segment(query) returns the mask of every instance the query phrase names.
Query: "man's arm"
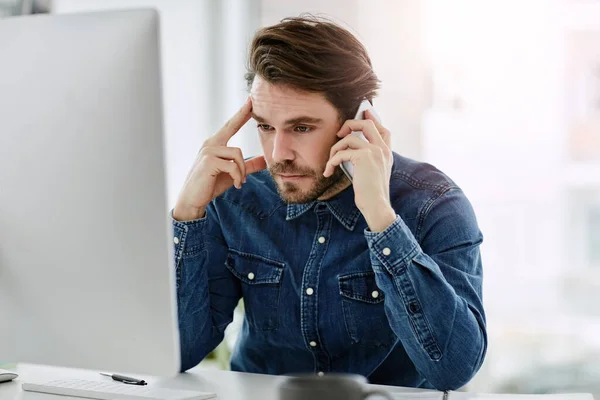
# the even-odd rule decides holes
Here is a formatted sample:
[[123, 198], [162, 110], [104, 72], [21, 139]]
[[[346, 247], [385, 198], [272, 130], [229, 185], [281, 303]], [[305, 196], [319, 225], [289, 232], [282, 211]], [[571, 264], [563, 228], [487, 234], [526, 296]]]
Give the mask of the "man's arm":
[[266, 168], [265, 158], [261, 156], [244, 161], [241, 149], [227, 146], [228, 142], [251, 117], [252, 103], [249, 97], [246, 102], [230, 120], [214, 135], [205, 141], [189, 173], [172, 213], [175, 238], [175, 261], [182, 363], [181, 370], [185, 371], [202, 361], [223, 339], [225, 327], [232, 321], [234, 309], [241, 295], [239, 283], [226, 269], [224, 265], [228, 251], [214, 207], [214, 200], [234, 185], [239, 190], [246, 181], [246, 176]]
[[479, 247], [482, 238], [472, 207], [460, 189], [452, 188], [432, 199], [430, 206], [419, 217], [423, 221], [416, 233], [421, 240], [416, 239], [399, 216], [384, 232], [365, 231], [378, 286], [385, 294], [385, 307], [389, 322], [417, 368], [433, 386], [440, 390], [456, 390], [470, 381], [483, 363], [487, 347], [486, 321], [482, 301], [482, 266]]
[[223, 339], [225, 329], [233, 319], [233, 313], [241, 296], [239, 281], [224, 267], [227, 254], [227, 247], [224, 241], [212, 202], [207, 208], [203, 218], [185, 222], [173, 221], [174, 234], [176, 238], [174, 257], [176, 271], [178, 316], [180, 335], [181, 359], [181, 372], [198, 365]]

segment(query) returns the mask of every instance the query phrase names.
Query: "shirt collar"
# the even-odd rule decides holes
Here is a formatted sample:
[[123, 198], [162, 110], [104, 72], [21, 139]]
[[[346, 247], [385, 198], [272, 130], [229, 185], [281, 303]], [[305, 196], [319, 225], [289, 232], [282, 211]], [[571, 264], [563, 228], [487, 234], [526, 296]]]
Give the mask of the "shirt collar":
[[353, 231], [357, 223], [360, 216], [360, 212], [356, 206], [354, 200], [354, 191], [352, 185], [351, 185], [332, 198], [326, 201], [319, 201], [317, 200], [309, 203], [299, 204], [288, 204], [286, 220], [292, 220], [299, 217], [316, 205], [319, 207], [323, 207], [319, 204], [325, 204], [329, 210], [344, 227], [348, 230]]

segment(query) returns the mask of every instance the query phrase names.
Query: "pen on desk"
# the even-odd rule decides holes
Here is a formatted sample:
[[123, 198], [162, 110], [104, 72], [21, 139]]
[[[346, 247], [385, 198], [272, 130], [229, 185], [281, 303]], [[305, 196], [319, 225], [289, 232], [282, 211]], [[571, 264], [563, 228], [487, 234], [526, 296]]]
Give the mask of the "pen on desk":
[[138, 379], [125, 376], [117, 374], [104, 373], [100, 373], [101, 375], [111, 377], [113, 380], [127, 384], [136, 385], [147, 385], [147, 382]]

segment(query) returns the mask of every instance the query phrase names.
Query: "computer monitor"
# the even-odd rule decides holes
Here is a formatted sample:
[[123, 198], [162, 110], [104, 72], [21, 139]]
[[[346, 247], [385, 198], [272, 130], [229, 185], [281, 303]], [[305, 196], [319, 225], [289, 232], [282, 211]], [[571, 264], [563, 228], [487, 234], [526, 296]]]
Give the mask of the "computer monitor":
[[175, 276], [172, 259], [173, 240], [168, 211], [164, 154], [159, 43], [159, 17], [153, 9], [81, 14], [19, 17], [0, 20], [0, 243], [0, 362], [19, 362], [166, 376], [178, 373], [180, 354], [176, 311]]

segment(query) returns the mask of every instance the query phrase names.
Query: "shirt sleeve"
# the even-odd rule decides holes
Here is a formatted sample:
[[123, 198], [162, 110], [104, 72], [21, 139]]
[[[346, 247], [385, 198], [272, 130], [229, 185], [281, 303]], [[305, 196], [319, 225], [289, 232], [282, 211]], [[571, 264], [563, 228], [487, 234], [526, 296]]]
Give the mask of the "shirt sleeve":
[[175, 266], [181, 355], [181, 372], [185, 371], [197, 365], [223, 340], [225, 328], [232, 322], [234, 310], [241, 297], [241, 289], [238, 282], [225, 266], [228, 248], [224, 240], [214, 207], [211, 202], [204, 217], [195, 221], [180, 222], [173, 219], [173, 226], [175, 238], [174, 262]]
[[482, 300], [482, 265], [479, 248], [483, 238], [478, 226], [473, 209], [461, 190], [454, 187], [432, 199], [429, 207], [419, 216], [420, 222], [414, 235], [399, 216], [384, 232], [364, 231], [370, 250], [371, 261], [378, 285], [385, 295], [385, 309], [391, 327], [399, 338], [416, 367], [434, 387], [440, 390], [455, 390], [465, 385], [477, 372], [483, 362], [487, 348], [487, 337], [485, 316]]

